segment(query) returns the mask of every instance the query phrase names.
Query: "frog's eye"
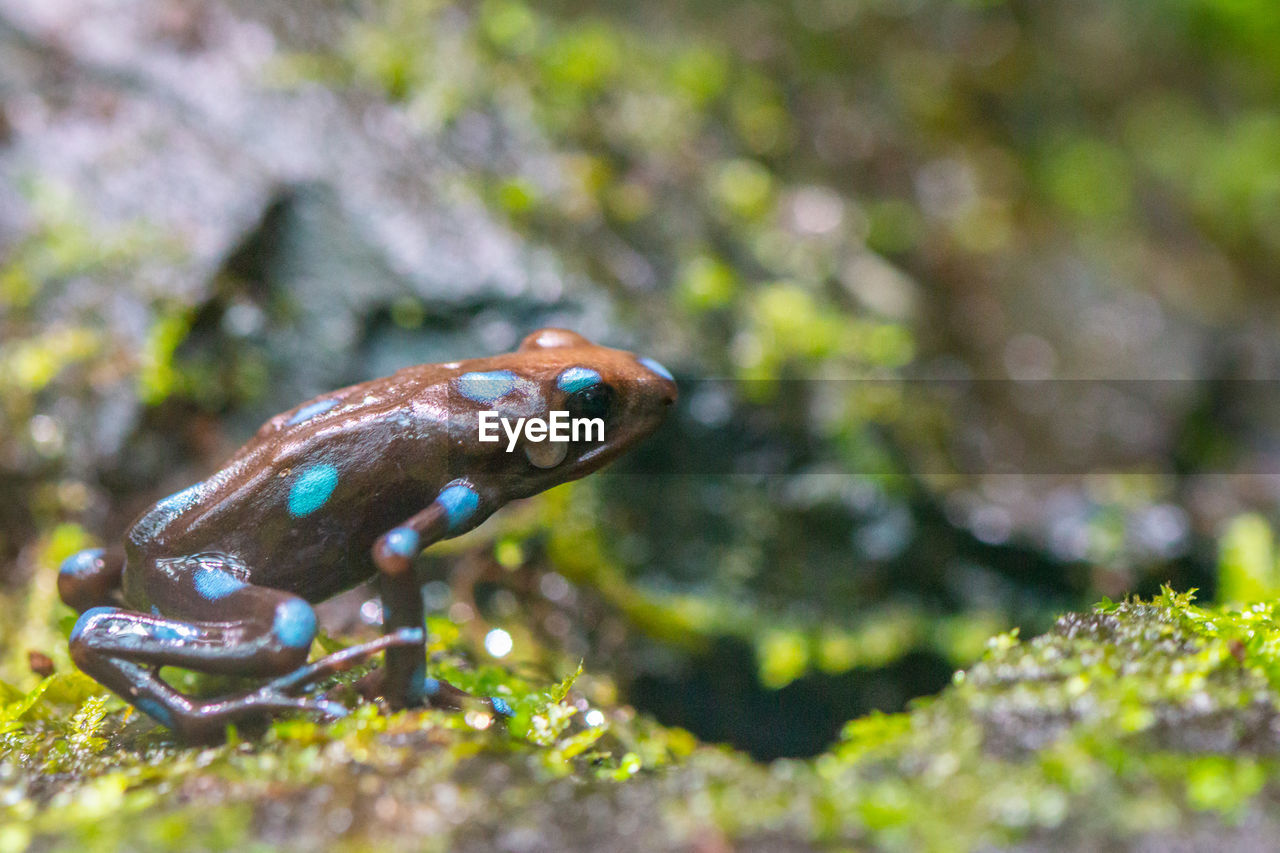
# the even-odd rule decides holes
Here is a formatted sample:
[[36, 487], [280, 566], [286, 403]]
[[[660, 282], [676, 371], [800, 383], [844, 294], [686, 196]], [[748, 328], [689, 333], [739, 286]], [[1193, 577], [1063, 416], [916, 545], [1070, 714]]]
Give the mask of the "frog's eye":
[[576, 366], [565, 370], [557, 378], [556, 383], [559, 388], [567, 393], [565, 407], [573, 418], [598, 418], [607, 420], [612, 412], [615, 395], [614, 389], [604, 382], [599, 372], [588, 367]]
[[566, 407], [572, 418], [578, 418], [601, 419], [607, 421], [612, 413], [616, 396], [613, 388], [602, 381], [572, 393], [568, 397], [566, 401]]

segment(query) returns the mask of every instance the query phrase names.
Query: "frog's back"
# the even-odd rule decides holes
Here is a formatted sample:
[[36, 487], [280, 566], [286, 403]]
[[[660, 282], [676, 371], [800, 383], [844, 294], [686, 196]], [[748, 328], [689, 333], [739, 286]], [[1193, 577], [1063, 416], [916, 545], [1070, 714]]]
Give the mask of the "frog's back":
[[447, 367], [422, 365], [379, 379], [324, 394], [270, 419], [214, 475], [155, 504], [135, 522], [128, 535], [129, 566], [187, 559], [204, 552], [228, 556], [245, 567], [243, 581], [296, 592], [311, 600], [322, 600], [369, 577], [373, 570], [368, 553], [376, 536], [430, 499], [444, 480], [447, 421]]
[[407, 399], [432, 396], [432, 389], [441, 400], [445, 397], [445, 385], [456, 372], [457, 363], [444, 364], [425, 364], [403, 368], [388, 376], [356, 384], [320, 395], [272, 417], [263, 424], [250, 439], [235, 452], [224, 467], [229, 467], [244, 457], [256, 456], [264, 446], [269, 448], [280, 442], [331, 429], [336, 422], [349, 422], [353, 416], [369, 417], [393, 411], [403, 406]]

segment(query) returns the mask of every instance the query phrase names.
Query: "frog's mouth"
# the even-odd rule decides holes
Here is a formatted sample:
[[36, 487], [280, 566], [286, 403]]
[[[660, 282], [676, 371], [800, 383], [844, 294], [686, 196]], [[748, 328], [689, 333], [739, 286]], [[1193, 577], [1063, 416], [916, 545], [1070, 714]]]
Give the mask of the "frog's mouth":
[[[615, 423], [618, 431], [611, 435], [606, 431], [606, 441], [586, 448], [571, 459], [572, 477], [580, 477], [597, 470], [628, 451], [659, 428], [676, 399], [674, 382], [662, 382], [660, 388], [638, 395], [634, 403], [626, 407]], [[571, 443], [562, 443], [556, 447], [542, 447], [529, 457], [531, 463], [537, 467], [551, 468], [561, 465], [575, 446]], [[526, 444], [526, 455], [533, 445]], [[539, 465], [539, 461], [551, 464]]]

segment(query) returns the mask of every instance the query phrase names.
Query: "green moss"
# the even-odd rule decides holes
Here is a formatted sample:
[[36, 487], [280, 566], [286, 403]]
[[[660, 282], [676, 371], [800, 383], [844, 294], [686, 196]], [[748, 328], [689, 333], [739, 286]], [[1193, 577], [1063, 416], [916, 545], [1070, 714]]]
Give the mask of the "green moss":
[[1249, 513], [1233, 519], [1221, 537], [1219, 545], [1219, 599], [1230, 602], [1264, 600], [1273, 597], [1280, 588], [1280, 568], [1275, 551], [1274, 538], [1270, 525], [1259, 515]]
[[179, 309], [170, 314], [158, 316], [147, 334], [141, 353], [137, 379], [140, 398], [146, 403], [152, 405], [160, 403], [180, 387], [181, 374], [174, 362], [174, 355], [190, 330], [191, 312]]
[[850, 722], [831, 750], [814, 759], [760, 765], [647, 720], [617, 703], [610, 683], [579, 670], [559, 682], [523, 678], [499, 667], [468, 668], [445, 631], [432, 642], [437, 671], [476, 694], [502, 692], [517, 710], [508, 726], [480, 712], [410, 711], [387, 715], [367, 703], [341, 721], [279, 720], [258, 736], [239, 735], [220, 748], [184, 748], [77, 673], [54, 675], [28, 693], [0, 684], [1, 851], [38, 842], [53, 849], [127, 847], [181, 850], [198, 838], [203, 847], [343, 845], [449, 849], [478, 847], [517, 830], [570, 849], [637, 841], [653, 847], [678, 846], [709, 834], [738, 842], [867, 845], [882, 849], [961, 850], [1035, 839], [1051, 848], [1142, 835], [1154, 840], [1184, 833], [1225, 833], [1235, 839], [1266, 831], [1277, 793], [1280, 668], [1277, 614], [1270, 603], [1239, 609], [1197, 607], [1189, 595], [1166, 591], [1154, 601], [1103, 602], [1092, 613], [1064, 615], [1050, 633], [1023, 642], [1014, 632], [991, 638], [986, 655], [941, 694], [900, 714], [875, 714]]

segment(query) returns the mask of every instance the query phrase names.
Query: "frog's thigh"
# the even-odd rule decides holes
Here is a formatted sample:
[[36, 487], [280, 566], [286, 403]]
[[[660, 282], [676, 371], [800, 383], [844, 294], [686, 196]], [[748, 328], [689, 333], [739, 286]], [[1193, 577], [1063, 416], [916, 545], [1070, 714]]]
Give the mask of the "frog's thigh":
[[145, 588], [153, 606], [150, 614], [100, 608], [85, 612], [72, 635], [72, 652], [79, 657], [116, 657], [141, 663], [178, 666], [207, 672], [257, 676], [280, 675], [303, 665], [316, 632], [316, 616], [308, 602], [288, 592], [246, 584], [222, 569], [202, 568], [174, 574], [151, 572]]

